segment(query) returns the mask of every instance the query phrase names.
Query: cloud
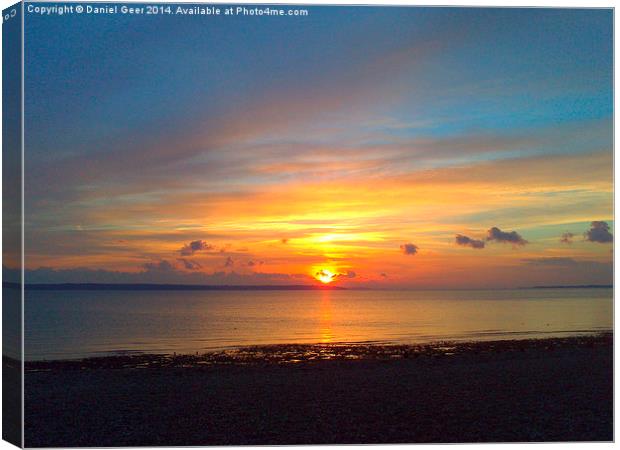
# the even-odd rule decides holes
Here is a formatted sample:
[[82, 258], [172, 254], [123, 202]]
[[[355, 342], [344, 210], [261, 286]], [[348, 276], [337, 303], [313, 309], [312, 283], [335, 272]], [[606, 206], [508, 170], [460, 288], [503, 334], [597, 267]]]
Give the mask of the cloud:
[[538, 276], [537, 284], [556, 284], [569, 285], [592, 284], [613, 284], [613, 262], [609, 261], [582, 260], [569, 257], [541, 257], [524, 259], [520, 261], [532, 269], [523, 272], [531, 272], [535, 278]]
[[350, 270], [345, 273], [338, 273], [337, 276], [340, 277], [351, 278], [355, 278], [356, 276], [356, 272]]
[[485, 246], [485, 242], [482, 240], [476, 240], [460, 234], [457, 234], [455, 238], [456, 244], [462, 246], [467, 246], [471, 247], [475, 249], [483, 249]]
[[234, 260], [230, 256], [226, 259], [225, 263], [225, 267], [230, 267], [234, 266]]
[[563, 243], [568, 244], [572, 244], [573, 240], [574, 234], [570, 232], [566, 232], [561, 235], [560, 242]]
[[417, 254], [419, 247], [416, 245], [411, 243], [401, 244], [400, 247], [401, 251], [406, 255], [413, 255]]
[[170, 272], [176, 270], [173, 264], [166, 260], [162, 260], [158, 262], [150, 262], [143, 264], [143, 268], [148, 272]]
[[522, 259], [521, 261], [528, 265], [542, 266], [561, 267], [566, 267], [578, 265], [578, 261], [572, 258], [568, 257], [541, 257], [539, 258], [530, 258]]
[[[136, 272], [114, 271], [84, 267], [68, 269], [55, 269], [47, 267], [40, 267], [36, 269], [26, 269], [26, 279], [28, 283], [142, 283], [208, 285], [272, 285], [313, 284], [315, 280], [305, 274], [259, 273], [241, 273], [223, 271], [208, 273], [201, 271], [187, 271], [178, 269], [168, 261], [158, 261], [143, 265], [143, 270]], [[21, 271], [13, 269], [7, 269], [11, 274], [5, 273], [5, 279], [19, 279]]]
[[189, 260], [184, 258], [179, 258], [176, 260], [180, 261], [187, 270], [198, 270], [202, 268], [202, 267], [198, 262]]
[[515, 231], [506, 232], [501, 230], [497, 227], [492, 227], [488, 232], [486, 239], [488, 241], [495, 241], [503, 243], [510, 243], [514, 246], [521, 246], [525, 245], [529, 242], [523, 238], [520, 234]]
[[199, 251], [206, 250], [210, 250], [214, 249], [214, 247], [202, 240], [196, 240], [189, 243], [183, 246], [180, 250], [180, 254], [183, 256], [190, 256]]
[[352, 279], [356, 277], [357, 276], [356, 272], [349, 270], [345, 272], [332, 273], [327, 271], [323, 269], [322, 269], [315, 273], [315, 277], [319, 277], [323, 278], [327, 277], [328, 278], [332, 281], [341, 278], [347, 278]]
[[589, 230], [587, 230], [584, 234], [586, 241], [602, 243], [613, 243], [613, 236], [610, 232], [608, 223], [604, 221], [593, 221]]

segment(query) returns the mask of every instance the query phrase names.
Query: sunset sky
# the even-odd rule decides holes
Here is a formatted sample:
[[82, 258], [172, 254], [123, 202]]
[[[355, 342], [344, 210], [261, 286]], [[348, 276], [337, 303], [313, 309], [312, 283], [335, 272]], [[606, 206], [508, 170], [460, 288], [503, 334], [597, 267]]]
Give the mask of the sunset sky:
[[612, 283], [613, 186], [612, 119], [612, 10], [595, 10], [310, 7], [309, 17], [152, 17], [94, 16], [28, 17], [26, 32], [26, 282], [143, 282], [223, 284], [309, 284], [321, 279], [345, 287], [470, 288]]

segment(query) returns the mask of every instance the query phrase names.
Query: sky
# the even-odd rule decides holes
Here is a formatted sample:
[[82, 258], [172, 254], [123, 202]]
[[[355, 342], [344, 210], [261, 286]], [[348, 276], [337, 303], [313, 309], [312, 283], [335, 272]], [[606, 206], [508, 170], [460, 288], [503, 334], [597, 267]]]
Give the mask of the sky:
[[326, 282], [345, 287], [410, 288], [503, 288], [543, 285], [612, 284], [613, 202], [612, 10], [360, 7], [316, 7], [303, 17], [64, 15], [27, 17], [25, 63], [25, 234], [26, 282], [137, 282], [222, 284], [314, 284]]

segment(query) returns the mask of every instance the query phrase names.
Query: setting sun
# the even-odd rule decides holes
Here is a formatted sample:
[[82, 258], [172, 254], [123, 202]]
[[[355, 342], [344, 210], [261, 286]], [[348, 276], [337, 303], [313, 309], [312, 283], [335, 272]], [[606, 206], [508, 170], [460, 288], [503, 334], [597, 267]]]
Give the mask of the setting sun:
[[315, 274], [315, 278], [325, 284], [326, 284], [330, 283], [334, 281], [337, 275], [338, 274], [334, 273], [327, 269], [321, 269]]

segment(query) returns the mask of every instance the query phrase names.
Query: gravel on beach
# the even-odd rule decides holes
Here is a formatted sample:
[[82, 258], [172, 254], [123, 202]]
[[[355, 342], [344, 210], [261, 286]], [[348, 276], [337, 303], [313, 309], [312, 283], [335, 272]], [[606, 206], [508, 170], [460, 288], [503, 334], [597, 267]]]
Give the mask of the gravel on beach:
[[25, 437], [27, 447], [283, 444], [575, 441], [613, 441], [613, 336], [607, 334], [590, 337], [468, 343], [445, 343], [415, 346], [307, 346], [302, 345], [258, 347], [206, 355], [135, 355], [72, 361], [31, 362], [26, 364]]

